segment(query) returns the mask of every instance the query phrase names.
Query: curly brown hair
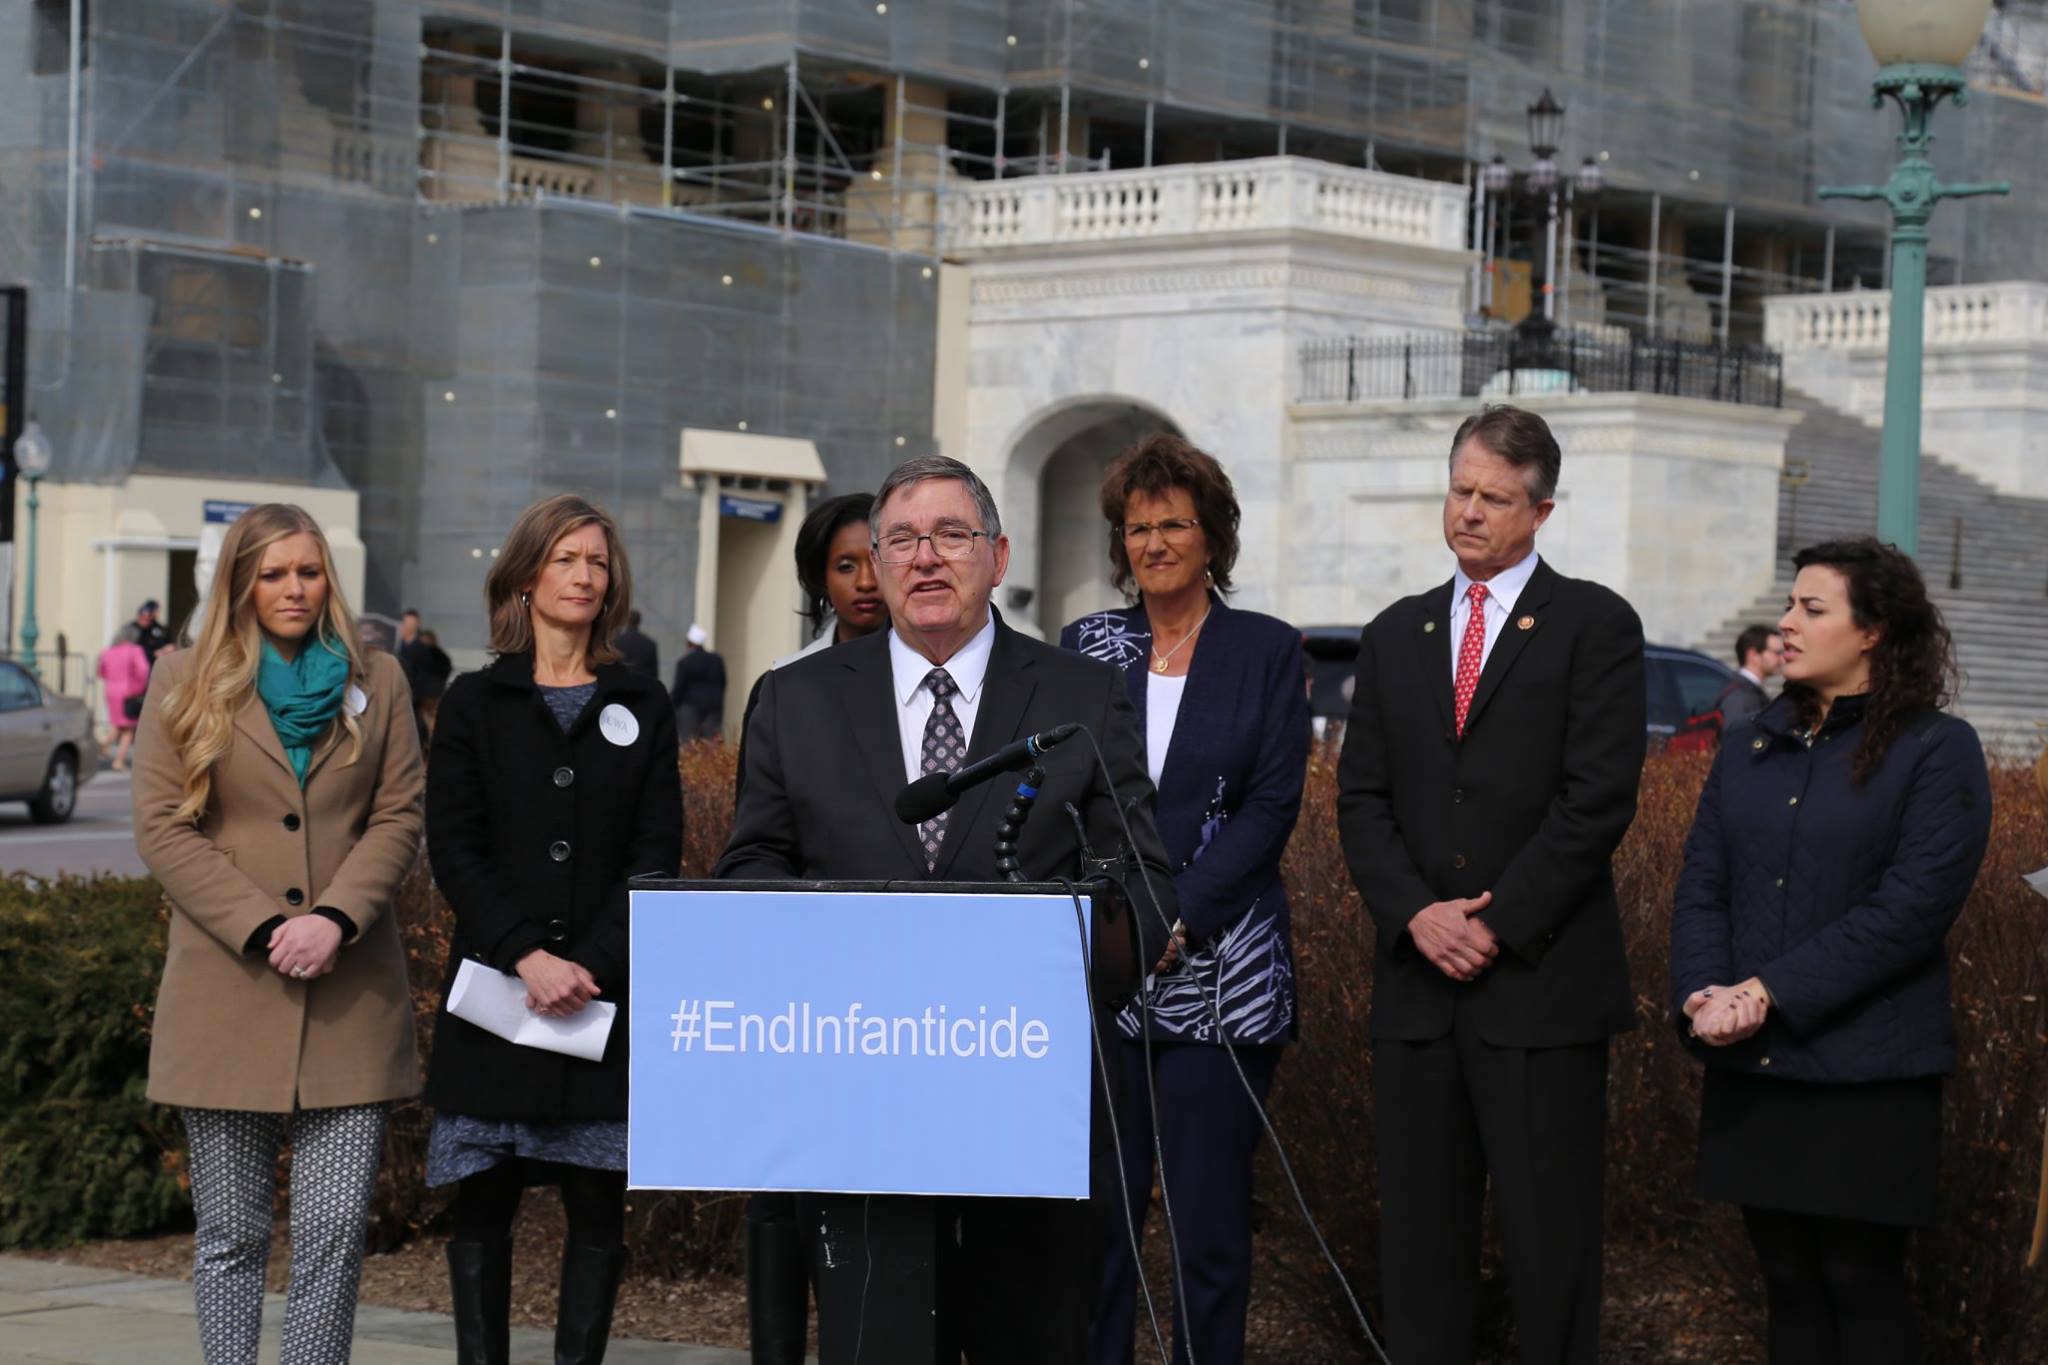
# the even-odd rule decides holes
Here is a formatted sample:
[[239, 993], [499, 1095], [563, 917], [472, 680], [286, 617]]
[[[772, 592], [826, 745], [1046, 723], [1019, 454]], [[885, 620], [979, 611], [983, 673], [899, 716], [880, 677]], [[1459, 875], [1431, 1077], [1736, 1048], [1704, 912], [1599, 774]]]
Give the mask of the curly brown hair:
[[[1892, 743], [1918, 713], [1947, 707], [1962, 684], [1951, 635], [1914, 561], [1894, 546], [1866, 536], [1814, 544], [1794, 554], [1795, 571], [1816, 565], [1834, 569], [1847, 580], [1852, 618], [1859, 628], [1879, 631], [1879, 640], [1870, 653], [1870, 688], [1864, 716], [1864, 732], [1854, 760], [1853, 777], [1860, 784], [1877, 771]], [[1818, 721], [1822, 707], [1818, 693], [1803, 684], [1788, 683], [1784, 690], [1805, 726]]]
[[1109, 527], [1109, 549], [1114, 587], [1127, 597], [1135, 597], [1132, 568], [1121, 531], [1126, 504], [1132, 495], [1141, 493], [1158, 498], [1176, 487], [1189, 493], [1209, 549], [1208, 569], [1215, 588], [1226, 593], [1231, 590], [1231, 572], [1238, 554], [1241, 513], [1231, 480], [1218, 460], [1174, 433], [1161, 431], [1145, 435], [1118, 455], [1104, 474], [1099, 503]]

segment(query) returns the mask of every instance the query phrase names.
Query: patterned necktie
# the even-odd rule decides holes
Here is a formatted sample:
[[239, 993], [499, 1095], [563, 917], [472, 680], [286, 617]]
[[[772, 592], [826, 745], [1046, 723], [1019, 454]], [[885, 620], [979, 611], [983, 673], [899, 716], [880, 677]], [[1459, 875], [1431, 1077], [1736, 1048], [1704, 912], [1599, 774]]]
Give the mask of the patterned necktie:
[[1485, 634], [1485, 604], [1488, 594], [1486, 585], [1474, 582], [1468, 586], [1469, 612], [1468, 621], [1460, 643], [1454, 687], [1455, 720], [1457, 733], [1462, 737], [1473, 697], [1479, 680], [1484, 656]]
[[[956, 770], [964, 761], [967, 748], [965, 735], [950, 700], [959, 688], [944, 668], [934, 668], [924, 681], [934, 699], [934, 705], [926, 724], [921, 752], [920, 772], [925, 775]], [[919, 825], [919, 836], [926, 854], [928, 872], [934, 872], [951, 811], [946, 811]]]

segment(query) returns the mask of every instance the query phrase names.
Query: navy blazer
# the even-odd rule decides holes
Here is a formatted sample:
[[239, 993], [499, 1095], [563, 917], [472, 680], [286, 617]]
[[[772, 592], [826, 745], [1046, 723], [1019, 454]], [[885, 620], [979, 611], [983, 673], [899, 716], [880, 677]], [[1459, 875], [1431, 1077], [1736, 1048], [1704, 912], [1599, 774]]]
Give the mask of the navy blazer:
[[[1300, 812], [1310, 740], [1310, 718], [1301, 634], [1272, 616], [1230, 608], [1213, 593], [1211, 614], [1194, 644], [1187, 681], [1158, 786], [1156, 816], [1192, 949], [1191, 962], [1203, 982], [1219, 988], [1219, 1005], [1234, 1043], [1269, 1043], [1295, 1036], [1291, 926], [1279, 864]], [[1110, 663], [1123, 671], [1141, 737], [1147, 733], [1152, 630], [1143, 605], [1083, 617], [1062, 630], [1061, 646]], [[1152, 1003], [1153, 1037], [1216, 1042], [1210, 1006], [1181, 974], [1161, 982]], [[1126, 1032], [1136, 1032], [1135, 1015], [1126, 1014]]]
[[1681, 1033], [1689, 1033], [1682, 1005], [1698, 989], [1760, 977], [1775, 1002], [1760, 1033], [1728, 1047], [1692, 1046], [1711, 1064], [1782, 1078], [1844, 1084], [1949, 1073], [1956, 1061], [1944, 938], [1963, 907], [1988, 844], [1991, 808], [1986, 762], [1976, 732], [1964, 721], [1929, 709], [1896, 737], [1876, 771], [1859, 786], [1850, 773], [1863, 732], [1864, 698], [1839, 698], [1811, 743], [1799, 737], [1793, 705], [1781, 697], [1756, 717], [1730, 726], [1700, 797], [1675, 901], [1671, 943], [1672, 1004]]

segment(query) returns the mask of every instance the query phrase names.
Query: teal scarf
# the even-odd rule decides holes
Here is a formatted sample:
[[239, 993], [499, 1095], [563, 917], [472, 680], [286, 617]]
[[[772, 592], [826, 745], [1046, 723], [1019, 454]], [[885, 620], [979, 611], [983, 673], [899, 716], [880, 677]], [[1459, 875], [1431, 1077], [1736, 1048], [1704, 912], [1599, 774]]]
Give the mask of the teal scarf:
[[263, 643], [257, 678], [257, 689], [301, 786], [306, 780], [314, 742], [327, 730], [340, 706], [349, 681], [348, 656], [324, 638], [302, 648], [295, 660], [287, 662], [269, 641]]

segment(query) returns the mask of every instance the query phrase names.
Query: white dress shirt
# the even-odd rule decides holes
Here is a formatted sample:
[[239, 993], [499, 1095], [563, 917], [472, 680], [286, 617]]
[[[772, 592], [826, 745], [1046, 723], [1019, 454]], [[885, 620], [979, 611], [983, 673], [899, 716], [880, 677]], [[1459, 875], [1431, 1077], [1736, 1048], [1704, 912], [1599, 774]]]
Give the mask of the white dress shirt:
[[[899, 730], [907, 783], [923, 776], [921, 759], [925, 730], [936, 701], [924, 681], [936, 665], [904, 641], [892, 628], [889, 635], [894, 695], [898, 705]], [[993, 646], [995, 626], [992, 612], [983, 628], [942, 665], [957, 687], [950, 703], [968, 743], [972, 745], [976, 718]]]
[[1738, 667], [1738, 674], [1760, 689], [1764, 686], [1764, 680], [1746, 667]]
[[[1533, 549], [1524, 559], [1486, 582], [1488, 593], [1485, 603], [1485, 637], [1481, 663], [1482, 671], [1502, 630], [1513, 615], [1515, 604], [1531, 578], [1539, 562], [1539, 555]], [[1449, 626], [1452, 677], [1456, 677], [1459, 653], [1470, 612], [1469, 588], [1473, 581], [1460, 566], [1454, 576]]]

